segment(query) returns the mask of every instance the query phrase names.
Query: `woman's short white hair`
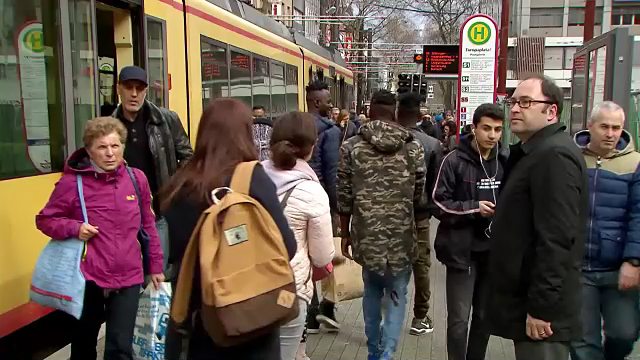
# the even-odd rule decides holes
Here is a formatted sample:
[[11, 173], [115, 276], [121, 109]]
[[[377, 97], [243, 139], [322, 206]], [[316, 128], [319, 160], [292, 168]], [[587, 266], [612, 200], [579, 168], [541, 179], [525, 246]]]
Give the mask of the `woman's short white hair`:
[[591, 124], [595, 122], [602, 114], [604, 112], [612, 113], [621, 112], [623, 121], [624, 124], [625, 118], [625, 114], [623, 108], [619, 105], [612, 101], [603, 101], [603, 102], [595, 105], [592, 110], [590, 116], [589, 123]]

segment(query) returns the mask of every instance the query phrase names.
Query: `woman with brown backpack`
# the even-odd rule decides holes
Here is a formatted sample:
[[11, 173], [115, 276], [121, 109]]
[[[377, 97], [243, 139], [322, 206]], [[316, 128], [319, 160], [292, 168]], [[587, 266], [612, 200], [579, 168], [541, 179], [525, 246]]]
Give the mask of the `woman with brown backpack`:
[[[231, 181], [238, 165], [257, 160], [258, 155], [254, 145], [252, 133], [252, 118], [250, 109], [237, 99], [216, 99], [207, 106], [200, 120], [193, 157], [175, 174], [163, 192], [162, 207], [168, 222], [171, 242], [170, 257], [181, 269], [172, 307], [177, 304], [183, 279], [185, 255], [193, 231], [203, 225], [199, 222], [202, 214], [220, 200], [213, 200], [212, 192], [225, 188], [229, 191], [235, 186]], [[253, 336], [244, 341], [232, 345], [216, 342], [212, 334], [223, 329], [213, 328], [202, 300], [203, 296], [216, 290], [201, 288], [201, 282], [208, 274], [196, 270], [189, 296], [189, 311], [185, 318], [186, 328], [191, 327], [187, 359], [194, 360], [232, 359], [237, 360], [280, 360], [279, 326], [275, 326], [258, 336]], [[248, 197], [261, 205], [260, 210], [265, 210], [271, 218], [267, 221], [277, 226], [290, 260], [296, 252], [296, 241], [281, 208], [274, 185], [261, 166], [256, 164], [249, 178], [240, 180], [248, 186]], [[247, 239], [247, 234], [252, 235], [251, 228], [245, 231], [225, 232], [221, 238], [220, 255], [234, 247], [245, 246], [251, 243], [252, 238]], [[221, 315], [225, 309], [218, 307], [213, 310], [214, 314]], [[175, 354], [174, 350], [167, 348], [167, 354]], [[220, 214], [219, 221], [224, 223], [224, 214]], [[227, 318], [218, 319], [227, 326]], [[168, 331], [169, 336], [177, 334], [177, 331]], [[176, 343], [167, 338], [167, 344]], [[172, 320], [176, 309], [172, 308]]]

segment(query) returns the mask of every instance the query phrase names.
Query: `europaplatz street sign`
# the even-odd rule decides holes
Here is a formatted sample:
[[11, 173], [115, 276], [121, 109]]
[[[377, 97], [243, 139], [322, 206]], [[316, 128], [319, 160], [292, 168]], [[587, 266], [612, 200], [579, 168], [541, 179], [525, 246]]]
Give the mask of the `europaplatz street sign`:
[[458, 87], [458, 119], [460, 128], [471, 123], [475, 109], [482, 104], [495, 102], [496, 94], [498, 34], [496, 22], [489, 16], [482, 14], [476, 14], [466, 19], [460, 31], [460, 52], [459, 59], [460, 63]]

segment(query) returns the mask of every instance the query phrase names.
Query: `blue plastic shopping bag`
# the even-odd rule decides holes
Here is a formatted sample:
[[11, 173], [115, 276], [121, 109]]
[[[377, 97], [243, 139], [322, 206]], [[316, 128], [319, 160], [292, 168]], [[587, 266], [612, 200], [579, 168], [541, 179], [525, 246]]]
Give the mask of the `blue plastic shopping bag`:
[[169, 321], [171, 298], [171, 285], [167, 281], [159, 284], [159, 287], [157, 291], [153, 284], [149, 284], [146, 288], [139, 301], [138, 310], [135, 325], [133, 341], [133, 356], [134, 360], [147, 360], [164, 359], [167, 329]]
[[[76, 238], [72, 239], [58, 240], [52, 239], [42, 251], [37, 261], [32, 278], [30, 290], [30, 300], [41, 305], [61, 310], [79, 319], [82, 313], [85, 288], [85, 278], [81, 272], [80, 267], [86, 243]], [[84, 221], [88, 223], [87, 213], [83, 193], [82, 180], [81, 176], [77, 174], [77, 185]]]

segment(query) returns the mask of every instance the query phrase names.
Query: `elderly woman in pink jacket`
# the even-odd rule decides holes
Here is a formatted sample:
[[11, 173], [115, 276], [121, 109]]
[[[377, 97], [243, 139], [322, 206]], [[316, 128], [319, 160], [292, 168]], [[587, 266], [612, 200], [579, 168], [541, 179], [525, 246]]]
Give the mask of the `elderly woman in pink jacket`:
[[[87, 123], [83, 137], [84, 147], [72, 154], [67, 161], [62, 178], [58, 181], [46, 206], [36, 217], [36, 227], [49, 237], [56, 239], [79, 238], [87, 243], [85, 255], [81, 264], [81, 270], [86, 280], [83, 312], [72, 337], [71, 360], [96, 359], [97, 334], [102, 323], [106, 321], [105, 360], [117, 360], [132, 359], [132, 341], [141, 285], [144, 281], [143, 261], [147, 261], [151, 280], [156, 288], [160, 282], [164, 281], [162, 249], [154, 223], [154, 215], [151, 209], [151, 193], [148, 182], [143, 172], [137, 169], [127, 169], [123, 159], [126, 130], [119, 120], [108, 117], [92, 119]], [[81, 174], [88, 219], [88, 223], [84, 223], [76, 181], [76, 174]], [[141, 226], [149, 236], [150, 242], [148, 247], [140, 247], [138, 236]], [[135, 179], [139, 191], [137, 191], [129, 170]], [[148, 253], [143, 254], [142, 248], [148, 248]]]
[[[274, 183], [290, 227], [294, 233], [298, 245], [297, 252], [290, 263], [294, 272], [300, 311], [298, 317], [280, 328], [281, 360], [294, 360], [304, 331], [307, 308], [314, 293], [312, 275], [314, 267], [322, 269], [331, 263], [335, 252], [328, 196], [314, 172], [307, 162], [312, 155], [317, 136], [315, 119], [307, 113], [291, 112], [279, 118], [274, 124], [271, 142], [272, 159], [262, 163], [264, 169]], [[298, 356], [304, 358], [304, 347], [301, 347], [301, 352]]]

